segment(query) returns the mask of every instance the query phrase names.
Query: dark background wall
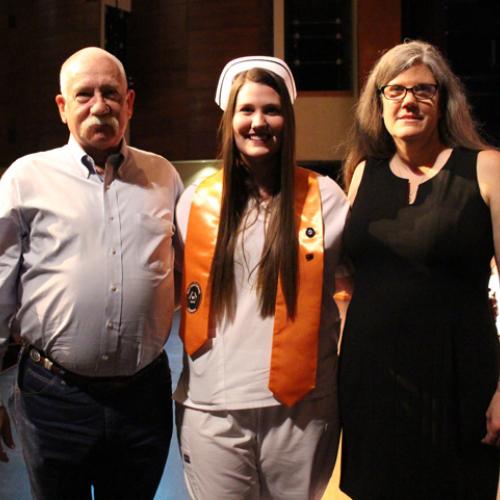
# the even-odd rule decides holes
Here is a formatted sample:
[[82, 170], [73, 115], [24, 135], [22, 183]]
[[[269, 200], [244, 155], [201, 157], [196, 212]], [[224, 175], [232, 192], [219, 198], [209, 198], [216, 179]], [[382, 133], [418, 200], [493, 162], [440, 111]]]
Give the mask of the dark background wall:
[[53, 97], [58, 93], [58, 76], [60, 65], [68, 55], [86, 45], [95, 45], [99, 43], [99, 3], [80, 0], [42, 0], [0, 0], [0, 166], [5, 167], [18, 157], [24, 154], [59, 145], [67, 140], [67, 130], [60, 122]]
[[149, 0], [134, 2], [130, 18], [128, 71], [134, 79], [137, 92], [136, 113], [132, 129], [133, 143], [154, 151], [174, 160], [211, 158], [215, 156], [216, 133], [220, 112], [214, 101], [215, 87], [220, 71], [231, 58], [252, 54], [273, 55], [273, 8], [271, 0], [206, 0], [202, 1], [186, 0]]
[[[238, 56], [252, 54], [273, 55], [273, 0], [132, 0], [132, 10], [118, 30], [123, 41], [124, 62], [137, 93], [136, 110], [131, 129], [131, 141], [134, 145], [160, 153], [173, 160], [213, 158], [216, 153], [216, 134], [220, 113], [212, 99], [219, 72], [227, 61]], [[60, 66], [67, 56], [84, 46], [101, 44], [102, 9], [100, 0], [0, 0], [0, 169], [9, 165], [15, 158], [28, 153], [61, 145], [67, 140], [67, 128], [61, 123], [53, 100], [58, 90], [58, 74]], [[380, 53], [406, 37], [427, 39], [441, 47], [466, 84], [477, 115], [489, 137], [497, 143], [500, 135], [500, 76], [498, 55], [500, 51], [500, 3], [483, 0], [430, 0], [426, 2], [407, 0], [357, 0], [354, 61], [359, 87], [363, 82], [369, 69]]]
[[[139, 147], [152, 150], [174, 160], [187, 159], [214, 158], [216, 151], [216, 134], [220, 113], [213, 100], [214, 91], [218, 76], [225, 63], [232, 58], [253, 53], [273, 55], [273, 0], [148, 0], [133, 2], [133, 8], [126, 21], [125, 65], [137, 92], [136, 107], [131, 129], [131, 142]], [[94, 0], [0, 0], [0, 167], [4, 168], [21, 155], [62, 145], [67, 139], [67, 129], [60, 121], [53, 98], [58, 92], [58, 76], [60, 65], [73, 52], [85, 46], [100, 44], [101, 4]]]

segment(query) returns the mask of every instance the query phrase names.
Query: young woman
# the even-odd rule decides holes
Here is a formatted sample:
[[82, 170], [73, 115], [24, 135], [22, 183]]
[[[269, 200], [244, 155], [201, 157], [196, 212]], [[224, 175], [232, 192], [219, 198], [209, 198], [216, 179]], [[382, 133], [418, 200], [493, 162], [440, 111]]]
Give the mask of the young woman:
[[498, 446], [500, 442], [500, 393], [498, 387], [498, 339], [488, 300], [488, 282], [492, 256], [500, 257], [500, 154], [482, 141], [476, 131], [462, 87], [439, 52], [429, 44], [416, 41], [392, 47], [374, 66], [358, 103], [350, 151], [344, 168], [353, 212], [345, 233], [345, 248], [355, 267], [354, 293], [347, 316], [342, 348], [340, 375], [340, 395], [343, 430], [342, 487], [353, 499], [461, 499], [494, 500], [498, 479]]
[[184, 371], [174, 397], [178, 403], [180, 444], [189, 492], [193, 499], [319, 499], [326, 488], [335, 460], [339, 432], [336, 387], [337, 342], [339, 315], [333, 299], [335, 270], [338, 263], [342, 231], [349, 205], [340, 188], [331, 180], [296, 166], [294, 155], [295, 124], [292, 104], [296, 94], [292, 73], [282, 60], [266, 57], [245, 57], [229, 62], [220, 78], [215, 100], [224, 111], [221, 123], [222, 171], [186, 190], [178, 205], [177, 217], [180, 234], [185, 242], [182, 323], [181, 331], [187, 353]]

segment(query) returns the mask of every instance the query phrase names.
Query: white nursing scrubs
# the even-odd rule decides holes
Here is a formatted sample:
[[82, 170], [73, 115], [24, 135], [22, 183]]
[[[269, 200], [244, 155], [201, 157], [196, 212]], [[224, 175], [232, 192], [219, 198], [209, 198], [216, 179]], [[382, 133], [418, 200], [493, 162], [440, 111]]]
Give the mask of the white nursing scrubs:
[[[173, 398], [178, 402], [180, 444], [188, 486], [192, 498], [207, 500], [214, 499], [239, 499], [275, 498], [292, 499], [319, 498], [327, 484], [336, 456], [339, 432], [336, 389], [337, 349], [340, 321], [333, 295], [335, 291], [335, 274], [340, 256], [342, 232], [349, 208], [345, 195], [337, 184], [327, 177], [319, 177], [324, 227], [324, 272], [316, 388], [290, 409], [282, 405], [268, 389], [274, 317], [261, 318], [256, 292], [257, 270], [264, 242], [266, 216], [264, 207], [250, 206], [239, 236], [235, 256], [235, 310], [232, 318], [225, 317], [217, 323], [215, 335], [194, 359], [186, 355], [185, 366]], [[185, 240], [190, 207], [195, 187], [190, 185], [182, 195], [177, 206], [177, 226], [181, 239]]]

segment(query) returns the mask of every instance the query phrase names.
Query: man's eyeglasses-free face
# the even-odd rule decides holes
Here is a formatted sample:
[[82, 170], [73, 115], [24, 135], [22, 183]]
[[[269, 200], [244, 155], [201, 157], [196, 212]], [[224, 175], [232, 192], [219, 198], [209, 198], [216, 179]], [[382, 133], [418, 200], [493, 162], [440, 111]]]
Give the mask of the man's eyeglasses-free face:
[[378, 91], [381, 94], [387, 99], [393, 101], [402, 101], [405, 97], [408, 91], [411, 91], [416, 99], [420, 101], [430, 100], [434, 97], [438, 89], [438, 84], [422, 83], [423, 84], [418, 84], [412, 87], [407, 87], [396, 84], [390, 84], [381, 87]]

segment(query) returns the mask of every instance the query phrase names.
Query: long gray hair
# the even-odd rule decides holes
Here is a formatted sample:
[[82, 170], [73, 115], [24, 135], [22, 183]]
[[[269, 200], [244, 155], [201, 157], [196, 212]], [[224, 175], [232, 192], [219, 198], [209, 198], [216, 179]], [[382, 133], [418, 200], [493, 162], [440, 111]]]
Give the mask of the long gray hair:
[[423, 41], [409, 41], [395, 46], [382, 55], [373, 68], [361, 93], [356, 109], [354, 123], [348, 140], [346, 157], [343, 171], [345, 186], [349, 185], [356, 165], [369, 157], [382, 158], [389, 158], [395, 153], [395, 146], [392, 138], [387, 131], [382, 120], [382, 104], [379, 89], [401, 73], [418, 64], [424, 64], [431, 70], [439, 87], [440, 117], [438, 125], [440, 141], [448, 147], [465, 147], [473, 149], [484, 149], [490, 147], [480, 136], [461, 82], [453, 73], [447, 61], [437, 48]]

